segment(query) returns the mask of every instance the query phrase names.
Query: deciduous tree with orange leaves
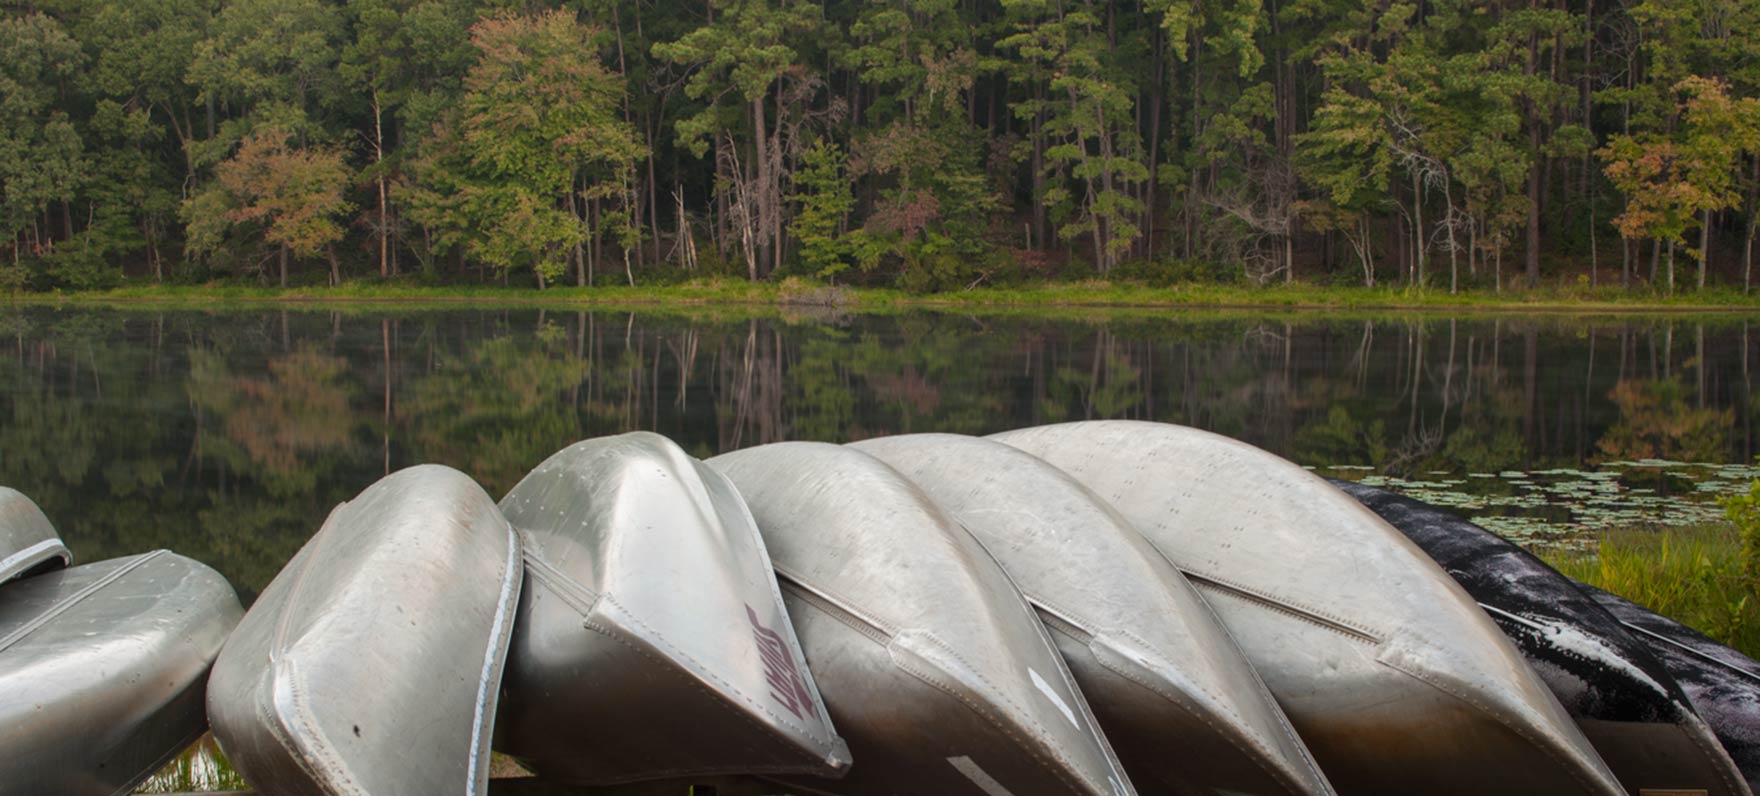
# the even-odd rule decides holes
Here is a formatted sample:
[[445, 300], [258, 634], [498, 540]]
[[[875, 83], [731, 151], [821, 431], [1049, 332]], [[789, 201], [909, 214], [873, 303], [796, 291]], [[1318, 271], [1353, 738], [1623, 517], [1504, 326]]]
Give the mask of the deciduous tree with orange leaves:
[[286, 286], [288, 256], [308, 259], [324, 253], [329, 264], [329, 282], [340, 283], [339, 267], [333, 246], [345, 233], [339, 218], [353, 207], [344, 195], [353, 176], [340, 151], [328, 147], [295, 145], [291, 132], [269, 127], [246, 135], [236, 152], [217, 167], [215, 184], [188, 204], [203, 211], [191, 217], [191, 243], [197, 249], [223, 241], [228, 227], [243, 225], [260, 231], [262, 241], [274, 248], [279, 264], [279, 283]]
[[[1616, 135], [1597, 153], [1606, 163], [1605, 174], [1626, 197], [1626, 209], [1613, 220], [1624, 238], [1659, 240], [1667, 249], [1665, 282], [1670, 293], [1675, 288], [1674, 255], [1677, 245], [1687, 245], [1683, 235], [1689, 230], [1708, 221], [1709, 214], [1734, 207], [1741, 199], [1736, 182], [1742, 156], [1760, 153], [1760, 98], [1731, 98], [1723, 81], [1693, 76], [1676, 84], [1681, 116], [1677, 134]], [[1700, 248], [1687, 248], [1698, 264], [1698, 286], [1705, 286], [1705, 252]]]

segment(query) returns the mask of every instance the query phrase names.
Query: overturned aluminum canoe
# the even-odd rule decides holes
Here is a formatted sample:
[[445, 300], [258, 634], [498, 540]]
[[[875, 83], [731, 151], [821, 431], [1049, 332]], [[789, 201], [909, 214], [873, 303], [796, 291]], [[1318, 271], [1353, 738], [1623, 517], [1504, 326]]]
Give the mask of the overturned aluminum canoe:
[[550, 457], [509, 492], [500, 506], [525, 543], [526, 576], [504, 683], [496, 746], [547, 779], [583, 785], [730, 772], [838, 776], [849, 765], [849, 750], [834, 731], [790, 625], [762, 539], [743, 501], [726, 478], [655, 433], [637, 432], [578, 443]]
[[166, 550], [49, 572], [0, 587], [0, 793], [109, 796], [130, 791], [192, 742], [207, 728], [203, 696], [209, 668], [243, 611], [232, 588], [218, 572]]
[[1041, 459], [997, 442], [959, 435], [924, 434], [879, 438], [852, 444], [908, 476], [994, 555], [1040, 615], [1140, 793], [1165, 794], [1332, 794], [1332, 789], [1242, 653], [1190, 583], [1123, 518], [1090, 491]]
[[71, 562], [71, 555], [47, 518], [34, 502], [20, 492], [0, 485], [0, 583], [39, 572], [66, 566]]
[[1695, 711], [1712, 729], [1751, 789], [1760, 793], [1760, 663], [1677, 622], [1654, 613], [1623, 598], [1588, 585], [1578, 584], [1590, 597], [1620, 621], [1622, 625], [1655, 653], [1686, 695]]
[[208, 708], [214, 732], [230, 762], [261, 794], [412, 796], [438, 794], [483, 794], [488, 786], [490, 733], [521, 573], [517, 538], [490, 497], [468, 476], [443, 466], [423, 465], [392, 473], [333, 511], [320, 529], [266, 588], [221, 651], [209, 683]]
[[845, 794], [923, 794], [984, 796], [1054, 794], [1117, 796], [1134, 793], [1040, 622], [995, 560], [904, 477], [867, 454], [831, 444], [775, 443], [710, 459], [742, 492], [770, 549], [790, 615], [832, 715], [851, 747], [855, 763], [843, 781], [789, 779], [810, 791]]
[[1749, 788], [1711, 730], [1693, 710], [1687, 698], [1663, 664], [1573, 582], [1516, 545], [1472, 523], [1421, 502], [1361, 484], [1335, 480], [1338, 487], [1381, 516], [1438, 562], [1479, 604], [1524, 655], [1631, 793], [1687, 789], [1713, 796], [1749, 796]]
[[1046, 459], [1110, 502], [1195, 583], [1257, 669], [1340, 794], [1622, 794], [1623, 789], [1539, 678], [1466, 593], [1416, 546], [1354, 500], [1298, 466], [1250, 445], [1195, 429], [1149, 422], [1090, 421], [1012, 431], [993, 437]]

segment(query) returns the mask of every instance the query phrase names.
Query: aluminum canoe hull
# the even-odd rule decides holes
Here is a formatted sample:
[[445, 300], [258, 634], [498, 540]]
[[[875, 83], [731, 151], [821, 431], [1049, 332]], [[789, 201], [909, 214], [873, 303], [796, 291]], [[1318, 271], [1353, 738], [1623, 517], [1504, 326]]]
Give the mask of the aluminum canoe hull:
[[48, 519], [36, 504], [21, 492], [0, 485], [0, 584], [24, 576], [67, 566], [71, 563], [71, 555]]
[[550, 457], [504, 496], [500, 507], [525, 540], [526, 576], [505, 678], [495, 746], [548, 780], [593, 785], [730, 772], [839, 776], [849, 764], [848, 748], [833, 728], [783, 605], [763, 540], [743, 501], [728, 480], [658, 434], [638, 432], [580, 442]]
[[1631, 793], [1689, 789], [1712, 796], [1750, 796], [1751, 790], [1709, 726], [1695, 713], [1687, 697], [1660, 659], [1569, 579], [1514, 544], [1470, 522], [1429, 505], [1387, 491], [1347, 481], [1332, 483], [1365, 505], [1419, 546], [1471, 595], [1526, 658]]
[[1117, 796], [1134, 793], [1037, 616], [992, 557], [903, 476], [865, 453], [830, 444], [791, 442], [741, 450], [709, 460], [742, 492], [768, 545], [789, 612], [832, 717], [849, 744], [855, 763], [842, 781], [789, 779], [790, 788], [813, 792], [882, 796], [909, 793], [979, 796], [1062, 794]]
[[1618, 596], [1588, 585], [1578, 584], [1595, 602], [1617, 618], [1627, 630], [1652, 650], [1680, 686], [1699, 716], [1710, 726], [1752, 790], [1760, 792], [1760, 663], [1679, 623], [1659, 615]]
[[1019, 430], [992, 437], [1048, 460], [1115, 506], [1198, 587], [1261, 675], [1338, 791], [1347, 794], [1522, 794], [1614, 796], [1625, 791], [1544, 684], [1468, 595], [1407, 539], [1354, 500], [1291, 462], [1235, 440], [1185, 427], [1138, 421], [1090, 421]]
[[209, 667], [243, 612], [234, 591], [222, 576], [198, 562], [164, 551], [77, 566], [0, 586], [0, 793], [105, 796], [126, 793], [196, 739], [207, 727], [203, 698]]
[[1040, 615], [1141, 794], [1332, 794], [1332, 789], [1243, 654], [1190, 583], [1121, 516], [1090, 491], [1041, 459], [997, 442], [947, 433], [875, 438], [850, 445], [885, 462], [909, 478], [994, 555]]
[[423, 465], [392, 473], [337, 509], [260, 596], [221, 651], [209, 683], [208, 710], [216, 737], [233, 766], [261, 794], [411, 796], [486, 793], [492, 722], [521, 574], [518, 540], [492, 499], [468, 476], [446, 467]]

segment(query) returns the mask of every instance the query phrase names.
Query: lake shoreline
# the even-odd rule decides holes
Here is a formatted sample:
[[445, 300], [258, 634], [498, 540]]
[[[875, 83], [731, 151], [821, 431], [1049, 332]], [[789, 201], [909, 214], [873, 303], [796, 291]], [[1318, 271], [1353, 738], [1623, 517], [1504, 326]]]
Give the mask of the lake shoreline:
[[1301, 310], [1599, 313], [1760, 313], [1760, 297], [1724, 289], [1670, 297], [1625, 293], [1616, 289], [1580, 290], [1543, 289], [1497, 293], [1475, 291], [1452, 294], [1441, 291], [1302, 285], [1257, 288], [1204, 284], [1164, 287], [1096, 282], [1053, 283], [1017, 288], [980, 287], [960, 292], [916, 294], [894, 289], [826, 286], [789, 279], [777, 284], [726, 280], [655, 286], [554, 287], [547, 289], [489, 286], [469, 287], [357, 282], [335, 287], [268, 288], [225, 285], [141, 286], [82, 292], [22, 293], [7, 298], [8, 303], [40, 305], [262, 305], [279, 306], [376, 305], [595, 307], [739, 306], [866, 313], [908, 309], [1010, 311], [1055, 310], [1151, 310], [1175, 308], [1213, 310]]

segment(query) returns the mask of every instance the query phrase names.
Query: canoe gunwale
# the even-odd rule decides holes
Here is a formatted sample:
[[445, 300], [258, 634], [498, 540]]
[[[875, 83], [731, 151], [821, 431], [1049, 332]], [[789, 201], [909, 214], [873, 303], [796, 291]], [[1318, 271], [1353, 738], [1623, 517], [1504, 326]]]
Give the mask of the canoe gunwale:
[[1350, 623], [1335, 616], [1298, 602], [1278, 597], [1227, 579], [1190, 570], [1178, 563], [1173, 563], [1190, 581], [1201, 588], [1215, 589], [1264, 608], [1370, 646], [1378, 646], [1388, 642], [1389, 634], [1379, 633]]
[[1710, 655], [1699, 649], [1682, 643], [1676, 639], [1661, 634], [1652, 629], [1621, 621], [1621, 625], [1629, 632], [1637, 633], [1657, 643], [1666, 645], [1672, 649], [1754, 682], [1760, 683], [1760, 675], [1742, 668], [1729, 666], [1727, 662]]
[[68, 567], [72, 562], [71, 552], [59, 538], [48, 538], [40, 541], [0, 559], [0, 584], [48, 570]]
[[73, 565], [73, 556], [42, 509], [26, 495], [13, 488], [0, 485], [0, 584]]
[[798, 577], [786, 574], [779, 568], [776, 573], [783, 592], [794, 596], [820, 610], [883, 647], [890, 643], [891, 631], [867, 615], [854, 609], [823, 590], [809, 585]]

